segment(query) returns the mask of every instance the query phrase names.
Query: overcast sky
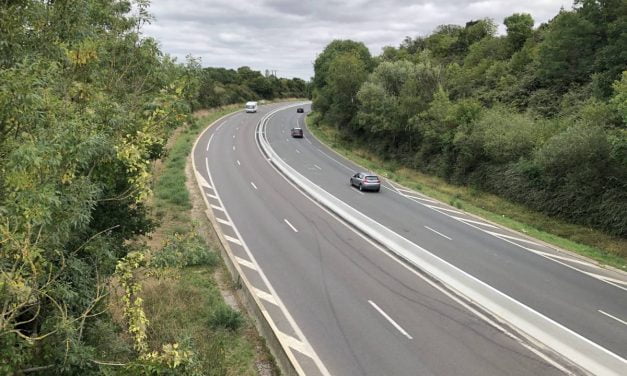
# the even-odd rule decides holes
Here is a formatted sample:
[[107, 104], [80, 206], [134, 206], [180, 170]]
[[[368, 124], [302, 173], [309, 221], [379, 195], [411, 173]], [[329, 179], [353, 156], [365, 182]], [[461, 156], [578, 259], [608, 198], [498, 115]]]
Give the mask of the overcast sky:
[[181, 61], [189, 54], [201, 59], [203, 66], [234, 68], [246, 65], [263, 73], [266, 69], [276, 70], [279, 77], [299, 77], [308, 81], [313, 75], [313, 62], [328, 43], [335, 39], [350, 39], [365, 43], [372, 55], [379, 55], [383, 46], [398, 46], [406, 36], [428, 35], [440, 24], [464, 25], [467, 21], [490, 17], [499, 25], [500, 32], [504, 32], [503, 19], [514, 13], [526, 12], [533, 16], [536, 26], [554, 17], [561, 8], [572, 9], [573, 0], [431, 0], [320, 0], [316, 1], [266, 0], [153, 0], [150, 10], [156, 20], [144, 27], [143, 32], [159, 41], [162, 51], [176, 57]]

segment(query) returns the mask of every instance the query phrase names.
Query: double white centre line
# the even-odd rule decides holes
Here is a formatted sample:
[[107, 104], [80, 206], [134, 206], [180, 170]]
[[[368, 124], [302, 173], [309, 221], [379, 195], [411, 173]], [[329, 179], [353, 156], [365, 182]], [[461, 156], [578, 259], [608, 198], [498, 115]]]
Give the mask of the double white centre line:
[[369, 300], [368, 299], [369, 304], [374, 308], [385, 318], [400, 332], [409, 339], [413, 339], [409, 334], [388, 315], [379, 307], [373, 301]]

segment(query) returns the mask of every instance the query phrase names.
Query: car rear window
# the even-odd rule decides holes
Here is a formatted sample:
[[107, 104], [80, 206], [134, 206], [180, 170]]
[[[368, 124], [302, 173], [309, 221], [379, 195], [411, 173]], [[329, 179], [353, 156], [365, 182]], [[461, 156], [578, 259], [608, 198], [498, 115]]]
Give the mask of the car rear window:
[[364, 178], [368, 181], [377, 181], [379, 180], [377, 176], [366, 176], [366, 178]]

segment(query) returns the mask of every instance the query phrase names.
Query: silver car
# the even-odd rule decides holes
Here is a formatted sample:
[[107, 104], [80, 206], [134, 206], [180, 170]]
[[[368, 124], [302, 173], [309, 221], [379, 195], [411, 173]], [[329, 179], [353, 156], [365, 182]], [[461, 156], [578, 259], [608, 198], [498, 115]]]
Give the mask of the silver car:
[[379, 177], [371, 173], [362, 172], [358, 172], [353, 175], [350, 179], [350, 184], [359, 188], [360, 191], [369, 190], [379, 192], [381, 183]]

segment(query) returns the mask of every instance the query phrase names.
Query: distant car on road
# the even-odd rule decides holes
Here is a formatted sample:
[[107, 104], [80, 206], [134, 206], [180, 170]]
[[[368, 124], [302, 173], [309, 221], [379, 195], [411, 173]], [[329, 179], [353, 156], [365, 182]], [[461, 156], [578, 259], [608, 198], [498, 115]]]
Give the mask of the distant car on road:
[[294, 138], [303, 138], [303, 129], [298, 127], [296, 127], [291, 129], [291, 136]]
[[256, 113], [257, 111], [258, 105], [256, 101], [250, 101], [246, 103], [245, 108], [245, 112], [248, 113]]
[[350, 184], [359, 188], [360, 191], [371, 190], [376, 192], [380, 192], [380, 186], [381, 182], [378, 176], [371, 173], [362, 172], [358, 172], [353, 175], [350, 179]]
[[304, 109], [302, 107], [298, 107], [297, 109], [297, 113], [304, 113]]

